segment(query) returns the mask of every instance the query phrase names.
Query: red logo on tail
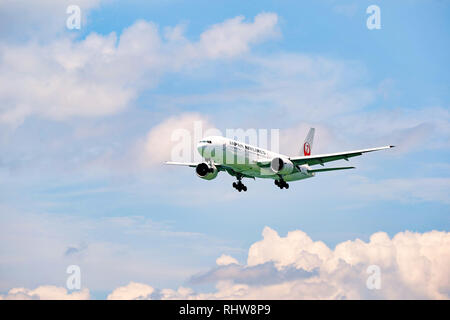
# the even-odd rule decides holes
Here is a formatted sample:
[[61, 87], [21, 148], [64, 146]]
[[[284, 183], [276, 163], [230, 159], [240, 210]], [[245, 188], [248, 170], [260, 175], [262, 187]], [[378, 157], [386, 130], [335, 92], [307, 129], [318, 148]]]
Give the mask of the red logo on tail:
[[311, 148], [308, 142], [305, 142], [304, 145], [304, 155], [306, 156], [310, 156], [311, 154]]

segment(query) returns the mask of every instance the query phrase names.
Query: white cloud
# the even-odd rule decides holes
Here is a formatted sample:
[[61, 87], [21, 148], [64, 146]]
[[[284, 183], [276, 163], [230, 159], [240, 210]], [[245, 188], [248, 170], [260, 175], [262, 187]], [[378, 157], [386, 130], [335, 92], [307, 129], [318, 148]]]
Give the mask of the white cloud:
[[273, 261], [278, 269], [293, 264], [297, 267], [310, 271], [317, 267], [322, 261], [327, 259], [331, 253], [327, 246], [322, 241], [315, 242], [310, 239], [307, 234], [301, 231], [296, 231], [288, 233], [287, 237], [283, 238], [278, 235], [276, 231], [267, 227], [263, 231], [263, 240], [252, 245], [249, 250], [247, 265], [252, 266], [265, 263], [269, 261]]
[[224, 266], [232, 264], [238, 264], [238, 261], [234, 258], [228, 255], [224, 254], [221, 255], [221, 256], [216, 259], [216, 264], [220, 266]]
[[[284, 280], [277, 283], [265, 285], [244, 283], [239, 274], [234, 274], [235, 279], [230, 279], [229, 272], [225, 273], [216, 271], [208, 275], [208, 279], [217, 282], [217, 292], [185, 296], [185, 298], [240, 299], [337, 299], [344, 298], [353, 299], [376, 298], [386, 299], [407, 298], [448, 299], [450, 295], [450, 279], [448, 273], [450, 266], [450, 232], [429, 231], [425, 233], [401, 232], [390, 238], [385, 232], [377, 232], [371, 236], [368, 243], [358, 239], [346, 241], [338, 244], [333, 251], [320, 241], [314, 241], [305, 233], [299, 230], [290, 232], [283, 238], [273, 229], [266, 227], [263, 232], [263, 239], [253, 244], [250, 248], [248, 254], [247, 268], [239, 271], [248, 278], [248, 269], [272, 262], [280, 273], [289, 268], [293, 268], [309, 271], [316, 270], [310, 276]], [[369, 265], [378, 265], [381, 270], [381, 290], [369, 290], [366, 286], [368, 275], [366, 271]], [[260, 272], [257, 268], [253, 271]]]
[[245, 16], [239, 16], [219, 24], [213, 26], [202, 34], [200, 38], [199, 48], [204, 54], [210, 58], [230, 57], [247, 52], [249, 49], [249, 45], [261, 42], [269, 38], [279, 36], [278, 30], [275, 27], [278, 21], [277, 15], [273, 13], [261, 13], [256, 16], [253, 23], [244, 23]]
[[[176, 290], [170, 289], [158, 290], [149, 285], [133, 282], [113, 290], [107, 299], [149, 299], [153, 298], [172, 299], [372, 299], [450, 299], [450, 279], [448, 273], [450, 266], [450, 233], [437, 231], [417, 233], [407, 231], [398, 233], [391, 238], [384, 232], [375, 232], [367, 243], [358, 239], [345, 241], [331, 249], [322, 242], [312, 240], [305, 232], [298, 230], [289, 232], [284, 238], [268, 226], [263, 229], [263, 239], [255, 243], [249, 248], [247, 264], [242, 266], [232, 263], [219, 263], [218, 267], [206, 273], [195, 276], [195, 282], [216, 282], [216, 291], [197, 293], [190, 288], [182, 287]], [[78, 295], [67, 295], [64, 290], [47, 287], [41, 287], [35, 290], [21, 289], [12, 289], [4, 298], [48, 298], [54, 296], [69, 298], [87, 298], [86, 293]], [[377, 290], [368, 290], [366, 283], [369, 276], [366, 269], [371, 265], [377, 265], [381, 271], [381, 288]], [[223, 255], [221, 259], [230, 262], [233, 258]]]
[[170, 289], [164, 289], [160, 291], [159, 296], [160, 299], [170, 300], [185, 299], [185, 297], [192, 295], [194, 292], [191, 288], [180, 287], [176, 290]]
[[112, 293], [107, 296], [107, 300], [140, 300], [149, 299], [154, 291], [153, 287], [143, 284], [134, 282], [130, 282], [128, 285], [116, 288]]
[[19, 125], [27, 116], [35, 115], [58, 120], [76, 116], [87, 117], [103, 116], [117, 113], [127, 107], [143, 88], [152, 88], [156, 86], [162, 74], [179, 70], [184, 67], [191, 67], [211, 59], [230, 58], [238, 56], [248, 51], [250, 46], [272, 36], [275, 32], [277, 21], [276, 14], [267, 14], [256, 15], [254, 22], [244, 22], [243, 17], [228, 20], [220, 24], [214, 25], [201, 34], [199, 42], [190, 42], [182, 36], [182, 29], [176, 27], [165, 40], [161, 38], [158, 28], [153, 22], [138, 21], [124, 31], [119, 38], [114, 33], [104, 36], [92, 33], [83, 40], [74, 42], [70, 37], [61, 37], [44, 44], [31, 41], [24, 44], [14, 44], [4, 43], [0, 45], [0, 122]]
[[[391, 240], [385, 232], [379, 232], [372, 235], [369, 242], [364, 242], [358, 239], [339, 243], [333, 251], [320, 241], [313, 241], [302, 231], [289, 232], [286, 237], [281, 237], [273, 230], [267, 227], [263, 231], [263, 239], [250, 246], [247, 267], [230, 271], [229, 266], [225, 266], [208, 275], [207, 280], [216, 282], [216, 291], [207, 293], [194, 293], [193, 289], [183, 288], [177, 291], [166, 289], [162, 290], [161, 298], [172, 299], [343, 299], [363, 299], [367, 298], [390, 299], [424, 298], [429, 299], [448, 299], [450, 292], [450, 280], [448, 276], [450, 265], [450, 233], [433, 231], [422, 234], [405, 231], [397, 234]], [[262, 280], [269, 275], [254, 267], [273, 261], [279, 273], [289, 267], [305, 270], [317, 270], [308, 276], [303, 276], [291, 279], [284, 277], [279, 282], [267, 284]], [[381, 290], [370, 290], [365, 286], [368, 277], [367, 270], [368, 265], [378, 265], [381, 269]], [[259, 279], [259, 283], [245, 283], [245, 279], [252, 276], [253, 271]]]
[[6, 295], [0, 295], [0, 300], [33, 300], [37, 299], [42, 300], [87, 300], [91, 297], [89, 291], [87, 288], [77, 291], [68, 292], [65, 288], [61, 287], [53, 286], [40, 286], [35, 289], [18, 288], [14, 288], [10, 290]]
[[[448, 299], [450, 292], [450, 280], [448, 274], [450, 266], [450, 233], [433, 231], [422, 234], [409, 232], [398, 233], [391, 240], [385, 232], [374, 233], [367, 243], [358, 239], [339, 243], [333, 251], [320, 241], [314, 241], [305, 233], [301, 231], [289, 232], [286, 237], [281, 237], [273, 230], [267, 227], [263, 230], [263, 240], [254, 243], [249, 250], [247, 266], [255, 266], [270, 262], [274, 263], [279, 272], [289, 267], [306, 270], [318, 270], [317, 275], [269, 285], [250, 285], [228, 280], [224, 282], [218, 278], [217, 292], [190, 296], [194, 298], [234, 298], [257, 299], [307, 299], [311, 298], [318, 299], [343, 298], [355, 299], [366, 298], [417, 298]], [[381, 268], [382, 286], [381, 290], [369, 290], [366, 286], [367, 275], [366, 270], [369, 265], [377, 265]]]
[[214, 129], [214, 127], [206, 117], [197, 113], [185, 113], [178, 116], [168, 118], [152, 128], [144, 139], [139, 140], [134, 147], [132, 153], [132, 157], [137, 159], [141, 167], [159, 166], [166, 161], [180, 161], [191, 162], [195, 160], [200, 160], [199, 155], [195, 147], [198, 141]]

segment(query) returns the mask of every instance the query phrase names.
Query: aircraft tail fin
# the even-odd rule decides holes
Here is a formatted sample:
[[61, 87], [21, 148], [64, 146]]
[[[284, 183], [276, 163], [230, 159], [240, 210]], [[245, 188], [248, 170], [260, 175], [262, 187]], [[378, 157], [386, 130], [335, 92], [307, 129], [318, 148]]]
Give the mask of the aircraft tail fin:
[[314, 138], [315, 128], [310, 128], [310, 129], [303, 145], [303, 150], [300, 152], [305, 156], [310, 156], [312, 151], [313, 142]]

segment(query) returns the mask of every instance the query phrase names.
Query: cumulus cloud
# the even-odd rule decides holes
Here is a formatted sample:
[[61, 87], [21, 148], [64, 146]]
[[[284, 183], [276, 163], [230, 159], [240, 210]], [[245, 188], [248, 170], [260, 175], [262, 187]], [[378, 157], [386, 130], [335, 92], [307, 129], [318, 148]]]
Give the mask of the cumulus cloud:
[[[269, 227], [265, 227], [262, 234], [263, 238], [250, 246], [246, 265], [237, 265], [232, 257], [222, 255], [217, 267], [209, 271], [191, 278], [191, 283], [215, 283], [216, 290], [212, 292], [195, 292], [192, 288], [180, 287], [176, 290], [170, 289], [156, 289], [149, 285], [135, 282], [115, 289], [108, 295], [107, 299], [294, 299], [450, 299], [450, 278], [448, 272], [450, 268], [450, 233], [437, 231], [418, 233], [407, 231], [398, 233], [391, 238], [384, 232], [373, 233], [368, 242], [358, 239], [341, 242], [333, 249], [320, 241], [314, 241], [304, 232], [300, 230], [291, 231], [284, 237]], [[12, 289], [2, 299], [17, 298], [21, 299], [30, 298], [89, 298], [88, 291], [69, 294], [62, 288], [44, 286], [34, 290], [22, 289]], [[379, 289], [369, 289], [367, 285], [368, 279], [371, 275], [369, 266], [379, 266], [381, 285]]]
[[[390, 238], [385, 232], [378, 232], [372, 235], [369, 241], [365, 242], [358, 239], [346, 241], [339, 244], [333, 250], [320, 241], [314, 241], [305, 233], [299, 230], [290, 232], [283, 238], [274, 230], [266, 226], [263, 232], [263, 239], [250, 246], [246, 268], [234, 266], [234, 270], [230, 270], [230, 266], [224, 266], [205, 275], [203, 278], [217, 283], [216, 292], [195, 294], [191, 293], [182, 298], [231, 299], [353, 299], [378, 298], [384, 299], [407, 298], [448, 299], [450, 295], [450, 279], [448, 273], [450, 266], [450, 232], [429, 231], [425, 233], [401, 232]], [[261, 281], [250, 283], [244, 280], [252, 276], [257, 278], [261, 271], [260, 267], [272, 262], [277, 274], [283, 274], [289, 269], [303, 270], [303, 275], [294, 277], [279, 277], [275, 283], [265, 284]], [[381, 288], [377, 290], [369, 290], [366, 284], [368, 278], [367, 267], [375, 264], [381, 269]], [[271, 273], [262, 273], [265, 278]]]
[[40, 286], [35, 289], [18, 288], [14, 288], [10, 290], [6, 295], [0, 295], [0, 300], [88, 300], [90, 297], [90, 291], [86, 288], [78, 291], [68, 292], [64, 287], [50, 286]]
[[274, 284], [312, 276], [316, 271], [308, 271], [290, 266], [281, 270], [277, 269], [273, 262], [266, 262], [254, 266], [244, 265], [244, 266], [233, 263], [226, 265], [220, 265], [205, 273], [192, 276], [190, 280], [193, 284], [230, 281], [241, 284], [261, 286], [264, 285]]
[[107, 296], [107, 300], [140, 300], [149, 299], [154, 291], [154, 288], [148, 285], [143, 284], [134, 282], [130, 282], [128, 285], [116, 288], [112, 293]]
[[216, 264], [220, 266], [223, 266], [233, 264], [238, 264], [238, 261], [234, 258], [228, 255], [224, 254], [221, 255], [221, 256], [216, 259]]
[[133, 158], [136, 158], [141, 167], [148, 167], [156, 165], [160, 165], [166, 161], [180, 161], [189, 162], [198, 161], [202, 160], [195, 147], [198, 141], [205, 136], [213, 134], [217, 131], [208, 118], [197, 113], [185, 113], [178, 116], [168, 118], [152, 128], [147, 134], [145, 138], [139, 140], [134, 147], [132, 154]]
[[[353, 241], [346, 241], [337, 245], [333, 251], [320, 241], [314, 241], [305, 233], [300, 230], [289, 232], [286, 237], [279, 236], [277, 232], [267, 226], [263, 232], [263, 240], [254, 243], [249, 249], [247, 265], [254, 266], [269, 262], [273, 262], [279, 271], [291, 266], [308, 271], [317, 270], [318, 274], [305, 279], [291, 281], [260, 288], [261, 294], [253, 287], [249, 287], [246, 292], [246, 296], [254, 298], [266, 295], [273, 297], [278, 293], [278, 297], [305, 298], [414, 298], [449, 298], [450, 284], [448, 270], [450, 266], [450, 233], [433, 231], [422, 234], [405, 231], [397, 234], [391, 239], [384, 231], [373, 234], [368, 243], [357, 239]], [[381, 268], [382, 286], [381, 290], [368, 290], [366, 286], [367, 272], [368, 265], [377, 265]]]
[[92, 117], [114, 114], [126, 108], [143, 88], [154, 88], [163, 74], [180, 70], [180, 68], [193, 66], [207, 60], [236, 57], [249, 50], [250, 45], [260, 42], [274, 34], [277, 22], [276, 14], [263, 13], [256, 16], [254, 22], [245, 22], [243, 17], [228, 20], [220, 24], [214, 25], [201, 34], [199, 42], [192, 42], [184, 38], [179, 28], [171, 32], [171, 36], [161, 37], [158, 26], [151, 22], [138, 21], [123, 31], [119, 38], [113, 33], [104, 36], [93, 33], [80, 41], [75, 41], [69, 37], [61, 37], [44, 44], [32, 41], [21, 44], [1, 43], [0, 48], [0, 122], [15, 124], [21, 123], [27, 116], [36, 115], [57, 120], [66, 119], [73, 116]]

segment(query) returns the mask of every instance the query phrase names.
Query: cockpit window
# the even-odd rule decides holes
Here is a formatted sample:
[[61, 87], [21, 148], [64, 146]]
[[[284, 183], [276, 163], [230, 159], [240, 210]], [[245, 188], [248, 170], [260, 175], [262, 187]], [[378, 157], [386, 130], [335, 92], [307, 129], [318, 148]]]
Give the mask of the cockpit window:
[[200, 143], [206, 143], [210, 144], [213, 142], [210, 140], [201, 140]]

